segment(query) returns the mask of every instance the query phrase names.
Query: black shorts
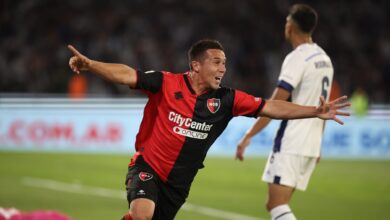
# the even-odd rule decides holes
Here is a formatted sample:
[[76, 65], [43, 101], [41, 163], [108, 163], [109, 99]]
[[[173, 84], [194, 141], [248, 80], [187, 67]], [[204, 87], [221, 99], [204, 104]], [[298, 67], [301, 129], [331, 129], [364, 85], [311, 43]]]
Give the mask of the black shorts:
[[143, 160], [142, 156], [139, 156], [136, 161], [134, 166], [129, 167], [128, 172], [126, 179], [127, 200], [129, 201], [129, 207], [132, 200], [139, 198], [146, 198], [152, 200], [156, 205], [152, 220], [173, 220], [175, 216], [180, 208], [184, 203], [188, 195], [189, 191], [189, 187], [185, 188], [175, 188], [163, 182], [149, 165]]

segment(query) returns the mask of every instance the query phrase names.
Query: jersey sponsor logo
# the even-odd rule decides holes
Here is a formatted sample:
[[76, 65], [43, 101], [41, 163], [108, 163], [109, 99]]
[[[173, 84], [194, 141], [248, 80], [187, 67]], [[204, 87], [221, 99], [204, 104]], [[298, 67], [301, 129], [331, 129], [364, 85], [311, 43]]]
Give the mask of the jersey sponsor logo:
[[173, 127], [173, 132], [180, 135], [192, 138], [199, 139], [206, 139], [208, 135], [207, 131], [210, 131], [213, 125], [214, 124], [208, 124], [204, 121], [203, 123], [195, 121], [190, 118], [185, 117], [180, 114], [171, 111], [168, 115], [168, 119], [173, 122], [177, 124], [178, 125]]
[[140, 172], [139, 175], [140, 180], [145, 181], [147, 181], [153, 178], [153, 175], [149, 173], [145, 172]]
[[208, 133], [206, 133], [195, 131], [190, 130], [176, 126], [173, 129], [174, 132], [180, 135], [192, 138], [199, 139], [206, 139], [208, 135]]
[[220, 99], [212, 98], [210, 99], [208, 99], [207, 102], [207, 106], [208, 110], [212, 113], [216, 113], [219, 109], [221, 104]]
[[202, 123], [194, 121], [190, 118], [183, 117], [183, 116], [177, 113], [171, 111], [168, 115], [168, 119], [173, 122], [177, 124], [181, 127], [191, 128], [192, 129], [202, 131], [210, 131], [213, 125], [208, 124], [205, 122]]

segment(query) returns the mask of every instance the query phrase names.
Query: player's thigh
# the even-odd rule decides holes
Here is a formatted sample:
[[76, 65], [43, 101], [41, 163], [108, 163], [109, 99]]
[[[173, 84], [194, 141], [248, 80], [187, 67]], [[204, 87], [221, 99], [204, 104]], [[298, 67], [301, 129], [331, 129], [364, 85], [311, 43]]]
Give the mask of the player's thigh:
[[151, 200], [146, 198], [138, 198], [133, 200], [132, 200], [130, 204], [130, 212], [134, 220], [135, 219], [152, 219], [153, 215], [155, 211], [155, 205], [154, 201]]
[[262, 180], [268, 183], [287, 186], [294, 188], [296, 187], [298, 180], [300, 165], [300, 161], [296, 155], [285, 154], [278, 152], [274, 153], [273, 151], [269, 156], [262, 178]]
[[317, 158], [315, 157], [304, 157], [304, 155], [301, 159], [301, 165], [300, 169], [299, 176], [297, 183], [296, 189], [298, 189], [304, 191], [307, 189], [309, 182], [313, 172], [314, 172], [317, 162]]
[[126, 178], [126, 182], [127, 198], [129, 205], [130, 211], [133, 217], [140, 216], [148, 217], [152, 218], [158, 198], [159, 188], [158, 184], [160, 183], [158, 177], [150, 167], [137, 166], [129, 167], [129, 171]]
[[153, 220], [173, 220], [181, 207], [184, 204], [189, 192], [189, 187], [182, 188], [178, 189], [165, 184], [161, 184], [160, 187], [159, 193], [159, 197], [158, 201], [156, 205], [155, 215], [159, 217], [160, 218], [154, 217]]

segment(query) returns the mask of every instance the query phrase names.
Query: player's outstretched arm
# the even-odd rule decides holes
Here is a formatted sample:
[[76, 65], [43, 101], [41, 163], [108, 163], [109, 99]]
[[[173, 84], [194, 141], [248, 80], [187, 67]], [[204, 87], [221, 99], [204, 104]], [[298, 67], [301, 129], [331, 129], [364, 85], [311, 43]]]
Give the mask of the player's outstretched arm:
[[132, 88], [135, 88], [137, 79], [136, 72], [133, 68], [123, 64], [107, 63], [97, 61], [90, 59], [82, 54], [76, 49], [72, 45], [68, 45], [68, 48], [73, 54], [69, 61], [69, 65], [73, 72], [80, 74], [81, 72], [88, 71], [96, 74], [112, 82], [128, 85]]
[[324, 120], [333, 120], [340, 124], [344, 123], [336, 116], [349, 116], [351, 113], [339, 111], [342, 109], [351, 105], [347, 100], [347, 96], [343, 96], [327, 103], [323, 97], [320, 98], [320, 105], [316, 107], [314, 106], [303, 106], [288, 102], [276, 100], [269, 100], [259, 114], [261, 116], [265, 116], [276, 119], [293, 119], [310, 118], [317, 117]]

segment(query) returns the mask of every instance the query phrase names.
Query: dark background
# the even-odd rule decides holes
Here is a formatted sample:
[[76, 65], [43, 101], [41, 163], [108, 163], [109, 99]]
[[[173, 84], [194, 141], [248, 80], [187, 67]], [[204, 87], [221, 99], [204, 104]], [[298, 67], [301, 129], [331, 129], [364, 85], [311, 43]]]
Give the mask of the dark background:
[[[167, 70], [173, 72], [185, 72], [188, 68], [186, 53], [191, 44], [203, 38], [213, 38], [219, 40], [224, 46], [228, 61], [227, 66], [228, 70], [222, 83], [226, 86], [237, 88], [262, 97], [269, 97], [275, 86], [283, 59], [291, 51], [291, 47], [284, 39], [284, 25], [289, 6], [298, 1], [222, 0], [194, 0], [188, 1], [164, 0], [160, 1], [144, 0], [111, 1], [105, 0], [81, 0], [77, 1], [37, 0], [16, 1], [10, 0], [0, 0], [0, 93], [7, 95], [12, 94], [17, 96], [46, 95], [66, 96], [68, 92], [68, 83], [73, 74], [68, 67], [68, 60], [71, 55], [65, 46], [70, 43], [90, 58], [107, 62], [124, 63], [141, 70]], [[365, 90], [371, 103], [380, 104], [390, 104], [390, 98], [390, 9], [388, 1], [383, 0], [375, 1], [364, 0], [348, 1], [306, 1], [319, 12], [319, 22], [313, 38], [331, 57], [335, 70], [335, 78], [340, 84], [342, 93], [349, 95], [359, 87]], [[88, 96], [125, 97], [140, 96], [139, 92], [131, 91], [125, 86], [115, 85], [86, 73], [88, 80]]]

